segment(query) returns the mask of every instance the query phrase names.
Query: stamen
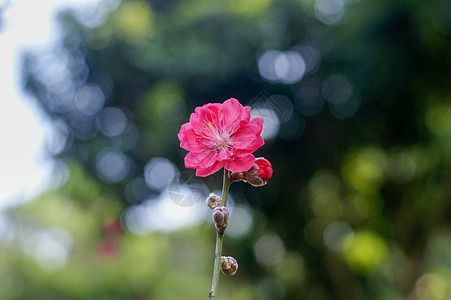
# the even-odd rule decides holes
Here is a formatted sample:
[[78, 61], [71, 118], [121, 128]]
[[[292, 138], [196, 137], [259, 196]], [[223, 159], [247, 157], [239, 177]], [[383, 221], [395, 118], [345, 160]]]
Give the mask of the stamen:
[[206, 123], [214, 135], [215, 137], [215, 141], [214, 141], [216, 149], [219, 150], [227, 149], [231, 147], [230, 146], [228, 142], [228, 138], [226, 138], [220, 135], [213, 126], [211, 122]]
[[207, 124], [212, 132], [218, 140], [223, 140], [223, 139], [218, 133], [212, 125], [211, 122], [207, 122], [209, 123]]

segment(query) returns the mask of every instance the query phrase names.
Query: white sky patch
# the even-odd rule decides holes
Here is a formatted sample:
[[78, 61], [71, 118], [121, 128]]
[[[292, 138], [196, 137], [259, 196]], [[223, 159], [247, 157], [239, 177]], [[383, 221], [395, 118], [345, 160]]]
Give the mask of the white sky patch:
[[21, 54], [25, 51], [51, 48], [53, 43], [59, 36], [58, 28], [54, 18], [58, 10], [69, 7], [91, 7], [101, 0], [18, 0], [8, 2], [6, 10], [2, 11], [2, 26], [0, 30], [0, 45], [1, 49], [0, 62], [0, 100], [2, 104], [0, 111], [0, 210], [4, 207], [17, 204], [32, 197], [46, 189], [51, 182], [51, 162], [44, 160], [43, 141], [46, 123], [44, 116], [39, 112], [34, 101], [25, 94], [21, 87]]
[[[206, 212], [210, 210], [205, 203], [205, 201], [198, 201], [187, 207], [178, 205], [167, 191], [162, 192], [157, 199], [149, 200], [145, 201], [141, 204], [130, 207], [125, 213], [125, 221], [129, 230], [133, 233], [139, 235], [145, 235], [157, 231], [171, 231], [194, 225], [202, 222]], [[192, 193], [189, 186], [181, 185], [179, 193], [188, 195]]]

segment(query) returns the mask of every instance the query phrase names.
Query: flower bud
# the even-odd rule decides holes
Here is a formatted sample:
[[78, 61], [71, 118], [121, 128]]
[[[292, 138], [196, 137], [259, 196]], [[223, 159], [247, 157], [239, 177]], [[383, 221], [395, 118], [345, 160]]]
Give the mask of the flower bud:
[[223, 235], [227, 227], [229, 215], [229, 212], [227, 208], [223, 206], [219, 207], [216, 207], [212, 215], [213, 220], [215, 223], [216, 230], [218, 234], [219, 235]]
[[221, 201], [222, 201], [220, 196], [216, 194], [213, 193], [212, 192], [206, 200], [206, 204], [212, 209], [216, 209], [214, 208], [221, 206]]
[[272, 165], [271, 164], [267, 159], [263, 158], [257, 158], [255, 162], [258, 166], [258, 177], [260, 177], [266, 184], [271, 177], [272, 177], [273, 173]]
[[272, 173], [273, 173], [272, 167], [269, 161], [263, 158], [257, 158], [255, 161], [254, 165], [249, 170], [245, 172], [244, 180], [248, 182], [252, 185], [257, 187], [265, 185], [270, 178], [272, 177]]
[[230, 276], [235, 274], [238, 269], [238, 264], [235, 258], [234, 258], [230, 256], [222, 256], [221, 259], [221, 269], [224, 274]]

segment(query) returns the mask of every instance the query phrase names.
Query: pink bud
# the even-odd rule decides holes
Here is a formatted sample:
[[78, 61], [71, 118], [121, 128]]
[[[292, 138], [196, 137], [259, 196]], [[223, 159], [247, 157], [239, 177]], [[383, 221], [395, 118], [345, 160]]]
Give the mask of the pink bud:
[[262, 179], [265, 184], [266, 184], [271, 177], [272, 177], [273, 171], [271, 163], [266, 159], [264, 158], [257, 158], [255, 161], [255, 163], [258, 167], [258, 177]]
[[245, 172], [244, 180], [248, 182], [252, 185], [257, 187], [265, 185], [270, 178], [272, 177], [272, 173], [273, 173], [272, 167], [269, 161], [263, 158], [257, 158], [255, 161], [254, 165], [249, 170]]

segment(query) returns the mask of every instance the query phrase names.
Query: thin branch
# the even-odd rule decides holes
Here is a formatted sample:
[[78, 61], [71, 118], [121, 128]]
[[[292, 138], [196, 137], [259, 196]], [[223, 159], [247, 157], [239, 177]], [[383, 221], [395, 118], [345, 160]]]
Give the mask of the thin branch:
[[[209, 294], [209, 299], [215, 299], [216, 291], [218, 285], [220, 273], [221, 265], [221, 261], [223, 242], [224, 236], [221, 234], [217, 234], [216, 238], [215, 253], [214, 266], [213, 273], [211, 290]], [[226, 206], [229, 188], [231, 184], [230, 175], [230, 171], [224, 169], [223, 187], [222, 194], [222, 206]]]

